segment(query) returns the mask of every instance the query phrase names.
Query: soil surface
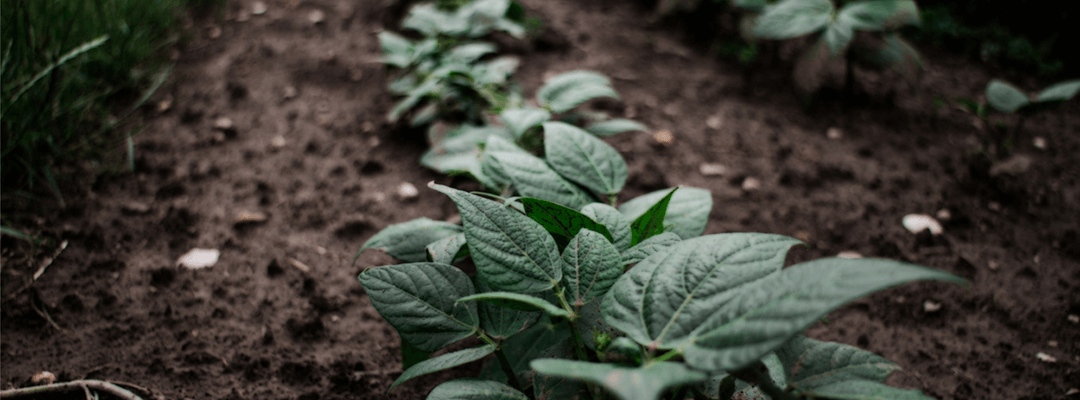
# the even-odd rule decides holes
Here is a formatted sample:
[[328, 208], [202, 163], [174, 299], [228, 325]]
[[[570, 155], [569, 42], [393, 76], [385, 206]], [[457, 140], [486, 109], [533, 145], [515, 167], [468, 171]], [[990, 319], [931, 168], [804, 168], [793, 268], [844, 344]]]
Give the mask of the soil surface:
[[[82, 378], [129, 382], [150, 391], [135, 390], [147, 399], [422, 399], [437, 383], [476, 372], [475, 364], [417, 379], [385, 394], [401, 370], [398, 335], [374, 310], [355, 276], [364, 268], [395, 262], [384, 254], [372, 250], [351, 261], [363, 242], [384, 227], [420, 217], [454, 219], [458, 211], [448, 198], [425, 187], [426, 182], [461, 185], [461, 181], [426, 170], [416, 162], [426, 147], [423, 134], [384, 122], [392, 102], [375, 34], [385, 27], [396, 30], [406, 6], [390, 0], [273, 0], [265, 14], [251, 15], [253, 0], [231, 1], [222, 16], [190, 17], [193, 40], [180, 47], [174, 82], [154, 98], [172, 106], [143, 110], [144, 129], [135, 142], [135, 172], [104, 177], [71, 189], [67, 204], [23, 229], [68, 241], [69, 245], [31, 286], [21, 291], [39, 266], [17, 258], [21, 243], [5, 237], [0, 384], [5, 388], [28, 386], [35, 372], [50, 370], [62, 381]], [[516, 77], [530, 96], [547, 76], [576, 69], [595, 70], [612, 77], [621, 101], [596, 101], [588, 107], [645, 122], [654, 132], [624, 134], [609, 140], [627, 159], [631, 175], [623, 199], [678, 184], [710, 189], [715, 200], [706, 233], [749, 231], [791, 235], [809, 244], [792, 250], [791, 263], [852, 251], [926, 265], [966, 277], [970, 287], [922, 282], [884, 291], [836, 311], [809, 331], [808, 336], [856, 345], [887, 357], [904, 368], [890, 382], [943, 399], [1062, 399], [1080, 380], [1080, 325], [1068, 316], [1080, 314], [1080, 102], [1029, 120], [1011, 150], [1032, 161], [1025, 172], [989, 174], [991, 162], [978, 150], [988, 130], [949, 102], [934, 108], [935, 98], [979, 97], [992, 72], [943, 54], [925, 53], [928, 71], [916, 88], [897, 83], [896, 75], [857, 74], [866, 95], [842, 98], [826, 92], [807, 110], [792, 93], [784, 46], [778, 48], [781, 60], [746, 71], [711, 54], [701, 37], [671, 21], [656, 21], [649, 8], [617, 1], [521, 0], [530, 16], [542, 18], [547, 31], [530, 43], [502, 42], [523, 61]], [[907, 213], [935, 214], [942, 209], [951, 214], [941, 235], [911, 234], [900, 223]], [[212, 267], [196, 270], [176, 267], [176, 259], [193, 248], [220, 249], [220, 260]], [[421, 189], [417, 198], [400, 197], [398, 187], [405, 182]], [[241, 213], [263, 213], [265, 222], [235, 222]], [[669, 131], [673, 142], [661, 145], [653, 136], [657, 131]], [[234, 129], [214, 130], [216, 119], [230, 118]], [[713, 163], [724, 166], [718, 176], [700, 166]], [[318, 10], [325, 18], [317, 24], [310, 17]]]

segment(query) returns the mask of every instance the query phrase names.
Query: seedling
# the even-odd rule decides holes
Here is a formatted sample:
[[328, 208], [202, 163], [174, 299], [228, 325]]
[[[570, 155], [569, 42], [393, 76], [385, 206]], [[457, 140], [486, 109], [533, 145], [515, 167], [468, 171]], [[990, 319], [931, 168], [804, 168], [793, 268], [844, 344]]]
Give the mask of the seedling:
[[[1070, 100], [1080, 93], [1080, 80], [1063, 81], [1050, 86], [1031, 97], [1010, 83], [996, 79], [988, 83], [986, 90], [986, 103], [978, 103], [972, 99], [962, 98], [955, 100], [967, 110], [982, 120], [992, 132], [993, 140], [993, 145], [997, 147], [998, 157], [1007, 155], [1011, 143], [1020, 133], [1026, 119], [1033, 115], [1058, 108], [1065, 102]], [[999, 112], [1009, 114], [1016, 114], [1019, 118], [1010, 133], [1006, 125], [996, 126], [991, 126], [988, 119], [991, 108]]]
[[[464, 379], [442, 383], [429, 394], [428, 399], [558, 399], [571, 398], [668, 399], [807, 398], [923, 399], [921, 392], [894, 388], [881, 383], [897, 366], [884, 358], [854, 347], [804, 338], [800, 333], [838, 307], [873, 292], [915, 280], [965, 281], [945, 272], [884, 259], [821, 259], [783, 268], [788, 249], [802, 242], [785, 236], [756, 233], [728, 233], [702, 236], [713, 203], [710, 192], [698, 188], [674, 188], [650, 193], [614, 207], [626, 179], [626, 165], [617, 152], [589, 133], [566, 123], [542, 122], [544, 158], [536, 157], [501, 136], [489, 135], [479, 169], [490, 179], [525, 197], [505, 198], [473, 194], [433, 183], [428, 186], [452, 198], [461, 214], [462, 226], [422, 219], [386, 228], [360, 249], [376, 247], [407, 263], [369, 268], [358, 276], [376, 310], [401, 334], [403, 353], [415, 360], [468, 337], [478, 337], [482, 345], [413, 363], [391, 386], [391, 390], [409, 379], [487, 358], [479, 380]], [[451, 264], [470, 256], [477, 272], [472, 277]], [[594, 202], [607, 196], [611, 204]]]
[[851, 91], [854, 75], [853, 65], [879, 70], [893, 69], [909, 80], [914, 81], [922, 70], [921, 60], [914, 47], [902, 39], [896, 31], [906, 25], [919, 25], [919, 14], [915, 2], [910, 0], [866, 0], [846, 3], [839, 11], [830, 0], [785, 0], [773, 5], [766, 5], [764, 1], [743, 1], [763, 11], [753, 26], [752, 35], [758, 38], [784, 40], [822, 32], [818, 38], [802, 55], [795, 64], [794, 81], [804, 96], [810, 96], [825, 83], [831, 62], [843, 58], [846, 64], [845, 90]]

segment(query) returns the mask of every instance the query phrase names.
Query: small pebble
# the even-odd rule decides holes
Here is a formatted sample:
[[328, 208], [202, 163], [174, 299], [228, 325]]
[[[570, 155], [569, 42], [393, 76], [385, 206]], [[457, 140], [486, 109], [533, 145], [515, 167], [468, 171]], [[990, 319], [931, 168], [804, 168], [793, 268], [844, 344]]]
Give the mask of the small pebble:
[[325, 21], [325, 13], [320, 10], [312, 10], [308, 16], [308, 20], [313, 24], [319, 24]]
[[670, 145], [674, 139], [673, 134], [669, 131], [665, 130], [661, 130], [654, 134], [654, 138], [657, 143], [664, 145]]
[[834, 127], [832, 127], [827, 130], [827, 138], [833, 140], [838, 140], [842, 138], [843, 137], [843, 133], [841, 129]]
[[1040, 352], [1039, 351], [1036, 355], [1037, 358], [1041, 361], [1049, 363], [1056, 363], [1058, 360], [1054, 357], [1044, 353]]
[[415, 199], [419, 196], [419, 192], [418, 188], [414, 185], [410, 183], [406, 182], [399, 185], [397, 193], [399, 197], [403, 200], [411, 200]]
[[251, 9], [252, 14], [256, 15], [260, 15], [265, 13], [267, 10], [267, 5], [262, 1], [255, 1], [252, 6], [252, 11]]
[[207, 36], [212, 39], [216, 39], [220, 37], [222, 34], [222, 28], [218, 26], [214, 25], [208, 28], [207, 32]]
[[195, 248], [186, 253], [177, 260], [177, 265], [183, 266], [190, 269], [200, 269], [212, 266], [218, 261], [220, 255], [220, 251], [216, 249], [205, 249]]
[[758, 190], [761, 186], [761, 182], [756, 178], [748, 177], [742, 182], [741, 186], [742, 190], [747, 191], [745, 192], [750, 192]]
[[215, 120], [214, 125], [213, 124], [214, 129], [225, 131], [226, 130], [230, 130], [234, 128], [233, 122], [230, 118], [226, 117], [220, 117]]
[[31, 383], [38, 386], [43, 385], [47, 385], [55, 383], [57, 379], [55, 375], [48, 371], [42, 371], [33, 375], [31, 379]]
[[940, 223], [932, 217], [924, 214], [910, 214], [903, 217], [902, 225], [912, 233], [916, 234], [924, 230], [929, 229], [931, 234], [936, 235], [943, 233], [943, 229]]
[[121, 208], [123, 212], [127, 214], [131, 214], [135, 215], [148, 213], [150, 210], [150, 205], [144, 203], [133, 201], [129, 201], [131, 202], [124, 203]]
[[171, 99], [168, 99], [158, 102], [158, 106], [157, 108], [159, 112], [164, 112], [169, 110], [172, 106], [172, 101]]
[[931, 300], [925, 300], [923, 304], [924, 311], [928, 313], [934, 313], [938, 311], [942, 308], [942, 304]]
[[310, 267], [296, 259], [292, 258], [288, 258], [289, 263], [299, 270], [304, 273], [306, 273], [310, 272]]
[[1052, 347], [1056, 347], [1055, 348], [1059, 346], [1059, 344], [1057, 341], [1051, 340], [1049, 341], [1048, 342], [1048, 346]]
[[236, 16], [236, 21], [241, 22], [246, 22], [250, 20], [251, 16], [250, 12], [249, 11], [245, 9], [240, 9], [242, 10], [239, 10]]
[[1033, 146], [1041, 150], [1045, 150], [1047, 147], [1047, 140], [1043, 137], [1037, 137], [1033, 138]]
[[285, 147], [286, 143], [286, 140], [283, 135], [278, 135], [274, 137], [273, 137], [271, 141], [271, 145], [273, 148], [277, 148], [279, 149]]
[[951, 220], [951, 214], [950, 210], [946, 209], [942, 209], [936, 212], [936, 218], [940, 221], [947, 221]]
[[1072, 395], [1080, 393], [1080, 389], [1075, 388], [1071, 388], [1064, 394], [1067, 395]]
[[716, 163], [704, 163], [699, 166], [699, 170], [702, 175], [707, 176], [721, 176], [726, 174], [728, 170], [724, 165]]
[[710, 128], [714, 130], [719, 130], [722, 125], [722, 117], [719, 115], [714, 115], [709, 117], [706, 121], [706, 125]]
[[1073, 314], [1071, 314], [1067, 316], [1067, 320], [1072, 323], [1076, 324], [1080, 323], [1080, 316]]
[[1000, 268], [1000, 264], [996, 261], [989, 261], [988, 264], [988, 268], [995, 271], [999, 269]]
[[853, 251], [842, 251], [836, 255], [837, 258], [852, 259], [859, 259], [864, 257], [859, 253], [854, 251]]
[[997, 202], [992, 201], [987, 204], [987, 208], [992, 211], [999, 212], [1002, 208], [1001, 204]]
[[235, 223], [239, 224], [246, 223], [252, 223], [263, 222], [268, 219], [267, 215], [263, 213], [255, 211], [240, 211], [235, 219]]
[[293, 86], [285, 86], [283, 96], [286, 100], [294, 98], [298, 95], [298, 93], [297, 89]]

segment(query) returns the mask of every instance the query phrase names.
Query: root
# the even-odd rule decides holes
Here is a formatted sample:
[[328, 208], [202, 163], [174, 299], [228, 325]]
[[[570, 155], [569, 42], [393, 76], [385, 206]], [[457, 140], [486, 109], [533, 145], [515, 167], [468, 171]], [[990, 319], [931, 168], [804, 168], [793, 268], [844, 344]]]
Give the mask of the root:
[[141, 398], [128, 390], [109, 382], [94, 380], [77, 380], [75, 381], [23, 388], [0, 391], [0, 399], [16, 399], [34, 395], [49, 393], [59, 393], [72, 391], [80, 389], [87, 394], [87, 399], [92, 398], [89, 394], [91, 390], [108, 393], [119, 398], [126, 400], [142, 400]]

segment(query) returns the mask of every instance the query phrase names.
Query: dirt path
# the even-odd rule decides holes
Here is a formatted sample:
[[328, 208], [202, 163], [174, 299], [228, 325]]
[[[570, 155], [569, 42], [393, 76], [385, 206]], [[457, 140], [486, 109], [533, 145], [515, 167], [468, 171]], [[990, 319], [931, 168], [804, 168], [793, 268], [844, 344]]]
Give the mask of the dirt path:
[[[22, 387], [36, 371], [50, 370], [62, 379], [92, 378], [133, 382], [166, 399], [420, 399], [439, 382], [477, 367], [437, 374], [383, 394], [400, 371], [397, 334], [375, 312], [355, 277], [362, 268], [393, 262], [385, 255], [367, 251], [353, 267], [351, 258], [363, 241], [385, 226], [419, 217], [450, 219], [457, 211], [443, 195], [423, 188], [426, 181], [451, 182], [416, 163], [425, 146], [421, 136], [383, 123], [391, 103], [374, 33], [396, 20], [387, 1], [269, 1], [266, 14], [241, 16], [254, 1], [231, 2], [219, 38], [207, 38], [207, 21], [194, 22], [197, 38], [182, 50], [174, 86], [160, 99], [173, 101], [167, 112], [146, 111], [147, 130], [136, 140], [137, 173], [96, 182], [88, 193], [42, 225], [72, 243], [30, 290], [3, 304], [0, 383]], [[707, 57], [675, 28], [651, 23], [647, 11], [613, 1], [530, 0], [521, 2], [550, 29], [540, 44], [515, 48], [524, 61], [516, 76], [530, 95], [549, 74], [588, 68], [612, 76], [623, 101], [596, 102], [595, 108], [673, 133], [674, 143], [662, 146], [647, 134], [625, 134], [612, 140], [631, 166], [627, 197], [677, 184], [708, 188], [715, 204], [706, 233], [753, 230], [802, 238], [810, 246], [792, 251], [795, 262], [847, 251], [914, 262], [962, 275], [973, 283], [967, 288], [921, 283], [887, 291], [839, 310], [809, 332], [814, 337], [857, 345], [885, 356], [903, 367], [894, 382], [943, 399], [1060, 398], [1080, 380], [1079, 324], [1067, 320], [1080, 312], [1080, 209], [1078, 104], [1029, 122], [1016, 150], [1033, 158], [1032, 168], [1021, 176], [992, 176], [972, 152], [982, 134], [966, 114], [948, 107], [935, 112], [930, 105], [935, 95], [949, 98], [977, 94], [991, 75], [962, 62], [931, 55], [922, 90], [875, 97], [868, 105], [845, 106], [830, 100], [805, 113], [789, 93], [786, 71], [762, 70], [749, 88], [736, 66]], [[934, 213], [945, 208], [952, 214], [941, 237], [914, 236], [900, 225], [905, 213]], [[194, 247], [221, 249], [220, 262], [204, 270], [177, 269], [173, 262]], [[874, 92], [889, 92], [889, 76], [862, 75]], [[404, 182], [421, 188], [418, 198], [401, 198], [396, 190]], [[54, 330], [31, 306], [43, 304], [63, 331]], [[266, 214], [266, 222], [234, 223], [241, 212]], [[723, 175], [702, 174], [703, 162], [724, 165]], [[236, 132], [213, 129], [219, 117], [231, 118]], [[1048, 139], [1046, 151], [1031, 146], [1031, 135]], [[825, 137], [832, 126], [844, 132], [839, 140]], [[309, 19], [316, 10], [325, 16], [317, 25]], [[1040, 352], [1057, 359], [1052, 363], [1036, 358]]]

